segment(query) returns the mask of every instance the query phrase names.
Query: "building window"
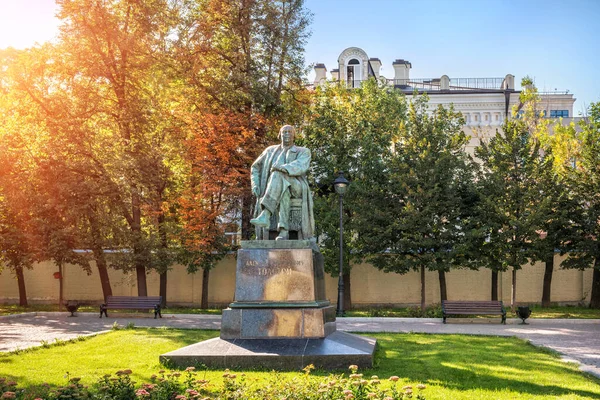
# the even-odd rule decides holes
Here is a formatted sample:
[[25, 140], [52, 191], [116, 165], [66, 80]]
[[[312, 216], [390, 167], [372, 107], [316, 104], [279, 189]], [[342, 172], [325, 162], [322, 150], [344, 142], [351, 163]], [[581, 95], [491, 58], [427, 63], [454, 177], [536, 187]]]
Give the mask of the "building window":
[[485, 117], [485, 121], [488, 121], [488, 116], [486, 113]]
[[360, 62], [356, 59], [352, 59], [348, 62], [347, 71], [347, 80], [349, 87], [360, 87]]
[[569, 116], [569, 111], [567, 110], [550, 110], [550, 118], [568, 118]]
[[474, 115], [474, 121], [477, 122], [478, 120], [478, 115]]

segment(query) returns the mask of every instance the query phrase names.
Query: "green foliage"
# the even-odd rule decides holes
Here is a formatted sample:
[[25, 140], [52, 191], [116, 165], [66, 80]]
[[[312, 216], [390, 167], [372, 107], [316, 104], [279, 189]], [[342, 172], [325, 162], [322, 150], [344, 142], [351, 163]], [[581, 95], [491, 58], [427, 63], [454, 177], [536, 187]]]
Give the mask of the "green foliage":
[[487, 259], [486, 265], [495, 270], [505, 270], [510, 267], [517, 269], [537, 257], [533, 245], [539, 236], [538, 230], [547, 211], [550, 200], [539, 196], [542, 189], [539, 178], [543, 171], [552, 168], [551, 158], [541, 154], [539, 142], [534, 141], [530, 132], [522, 120], [512, 120], [505, 123], [501, 131], [487, 142], [483, 141], [474, 153], [483, 161], [479, 184], [482, 201], [480, 211], [487, 230], [487, 239], [482, 246], [482, 250]]
[[588, 117], [580, 123], [580, 133], [571, 126], [568, 131], [570, 142], [575, 149], [571, 167], [568, 171], [569, 180], [574, 196], [579, 202], [581, 213], [576, 225], [576, 234], [572, 238], [576, 251], [570, 252], [568, 259], [564, 262], [565, 268], [577, 268], [581, 269], [588, 268], [593, 265], [594, 271], [590, 306], [594, 308], [600, 308], [600, 247], [598, 238], [600, 237], [600, 199], [598, 195], [600, 188], [600, 103], [593, 103], [590, 107]]
[[115, 373], [116, 377], [106, 374], [96, 384], [98, 395], [93, 397], [100, 399], [105, 400], [113, 399], [132, 400], [136, 398], [136, 394], [134, 384], [129, 375], [133, 372], [129, 370], [122, 370]]
[[[296, 373], [289, 377], [273, 372], [264, 384], [258, 385], [250, 383], [246, 378], [246, 374], [236, 374], [226, 369], [222, 377], [222, 384], [218, 385], [204, 379], [198, 379], [194, 367], [188, 367], [183, 374], [178, 371], [168, 372], [161, 370], [158, 375], [152, 375], [150, 383], [143, 383], [138, 386], [130, 379], [131, 370], [118, 371], [114, 377], [108, 373], [90, 388], [80, 383], [81, 378], [70, 378], [67, 385], [54, 388], [45, 385], [19, 391], [15, 382], [4, 383], [0, 377], [0, 391], [3, 399], [26, 399], [34, 395], [51, 400], [84, 399], [113, 400], [132, 400], [136, 399], [157, 400], [188, 399], [241, 400], [257, 400], [279, 398], [302, 400], [325, 400], [342, 398], [361, 400], [376, 399], [397, 400], [414, 398], [420, 400], [425, 400], [424, 392], [426, 385], [418, 384], [415, 389], [411, 386], [400, 387], [398, 376], [391, 376], [384, 386], [378, 376], [372, 375], [369, 379], [359, 372], [356, 364], [349, 367], [351, 374], [347, 377], [343, 374], [317, 378], [310, 377], [310, 373], [314, 368], [313, 364], [305, 367], [302, 374]], [[185, 375], [182, 382], [181, 375]]]
[[403, 94], [389, 87], [380, 85], [373, 79], [363, 83], [360, 88], [349, 90], [342, 84], [332, 84], [317, 88], [310, 110], [311, 118], [303, 128], [305, 139], [303, 144], [311, 149], [313, 162], [311, 178], [315, 197], [315, 218], [318, 222], [317, 229], [326, 261], [325, 265], [328, 272], [333, 273], [337, 270], [337, 256], [339, 252], [339, 217], [338, 196], [334, 191], [332, 185], [338, 171], [343, 171], [346, 177], [351, 183], [348, 191], [344, 198], [345, 263], [344, 268], [348, 272], [350, 264], [364, 257], [362, 241], [365, 230], [369, 228], [370, 223], [359, 216], [368, 215], [378, 206], [371, 202], [373, 187], [382, 186], [387, 179], [388, 161], [391, 154], [391, 144], [396, 136], [405, 118], [407, 106]]
[[467, 261], [464, 242], [468, 231], [469, 211], [475, 196], [471, 187], [473, 171], [470, 161], [463, 150], [468, 139], [461, 129], [464, 119], [451, 108], [447, 109], [440, 106], [428, 115], [426, 97], [411, 102], [408, 120], [399, 131], [395, 141], [395, 150], [388, 163], [388, 180], [374, 187], [368, 203], [379, 206], [363, 216], [365, 225], [370, 219], [371, 223], [365, 239], [365, 247], [372, 254], [369, 258], [375, 266], [387, 272], [403, 273], [425, 267], [431, 270], [448, 271], [451, 265], [465, 265]]
[[364, 311], [358, 310], [349, 311], [347, 316], [354, 317], [384, 317], [407, 318], [442, 318], [442, 310], [440, 304], [435, 304], [426, 308], [424, 313], [419, 306], [414, 306], [400, 309], [394, 308], [375, 308]]

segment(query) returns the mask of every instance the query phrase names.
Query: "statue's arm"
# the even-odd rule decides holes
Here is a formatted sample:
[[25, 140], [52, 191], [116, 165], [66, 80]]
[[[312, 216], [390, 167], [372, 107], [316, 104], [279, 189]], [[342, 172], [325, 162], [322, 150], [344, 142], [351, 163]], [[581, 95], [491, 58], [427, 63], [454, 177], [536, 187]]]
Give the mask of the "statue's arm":
[[293, 161], [280, 166], [287, 171], [288, 175], [293, 176], [301, 176], [306, 175], [309, 169], [311, 160], [311, 153], [309, 149], [304, 148], [298, 152], [297, 158]]
[[251, 186], [252, 192], [256, 197], [260, 196], [261, 171], [266, 155], [266, 151], [264, 151], [254, 162], [251, 166]]

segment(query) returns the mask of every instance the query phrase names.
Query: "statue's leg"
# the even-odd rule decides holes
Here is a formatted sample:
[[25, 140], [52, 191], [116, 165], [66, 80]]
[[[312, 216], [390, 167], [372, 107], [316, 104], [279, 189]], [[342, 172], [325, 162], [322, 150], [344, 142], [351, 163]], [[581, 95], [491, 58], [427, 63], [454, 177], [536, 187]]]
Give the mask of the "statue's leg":
[[287, 192], [287, 188], [290, 187], [290, 182], [286, 179], [286, 175], [278, 171], [275, 171], [270, 175], [265, 192], [265, 193], [260, 202], [262, 206], [268, 210], [272, 213], [275, 213], [280, 205], [280, 204], [283, 199], [284, 193]]
[[285, 190], [282, 194], [281, 200], [279, 204], [278, 225], [279, 230], [283, 229], [287, 231], [289, 228], [289, 219], [291, 204], [291, 195], [289, 190]]
[[263, 210], [261, 212], [258, 216], [250, 221], [253, 224], [257, 226], [268, 227], [271, 215], [277, 212], [283, 196], [290, 184], [287, 180], [285, 174], [275, 170], [270, 176], [268, 180], [264, 195], [260, 200], [260, 205]]
[[279, 205], [278, 224], [278, 228], [280, 231], [280, 235], [281, 239], [288, 239], [289, 224], [289, 220], [291, 209], [291, 197], [301, 197], [302, 191], [302, 185], [296, 177], [290, 177], [286, 179], [289, 186], [283, 192]]

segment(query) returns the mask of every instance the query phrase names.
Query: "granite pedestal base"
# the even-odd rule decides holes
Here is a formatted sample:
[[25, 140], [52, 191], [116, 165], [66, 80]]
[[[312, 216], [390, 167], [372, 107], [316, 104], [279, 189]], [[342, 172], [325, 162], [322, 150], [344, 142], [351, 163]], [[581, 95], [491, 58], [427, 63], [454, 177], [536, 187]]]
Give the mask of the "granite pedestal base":
[[259, 240], [255, 241], [242, 241], [241, 248], [238, 252], [236, 271], [236, 287], [234, 301], [223, 311], [220, 337], [185, 347], [160, 356], [161, 362], [174, 366], [185, 367], [203, 364], [212, 368], [261, 368], [283, 370], [299, 370], [310, 364], [327, 369], [347, 369], [349, 365], [355, 364], [362, 368], [372, 368], [376, 340], [336, 331], [335, 311], [325, 296], [323, 257], [315, 243], [308, 240]]
[[263, 339], [268, 338], [279, 339], [286, 338], [290, 339], [323, 338], [336, 331], [335, 307], [330, 306], [310, 308], [306, 307], [284, 307], [279, 304], [277, 308], [268, 307], [262, 308], [237, 308], [223, 310], [220, 337], [224, 339]]
[[295, 371], [299, 370], [311, 364], [318, 368], [327, 369], [347, 369], [349, 365], [357, 365], [361, 368], [371, 368], [373, 364], [373, 356], [376, 345], [375, 339], [337, 331], [324, 338], [320, 339], [238, 339], [228, 340], [216, 338], [178, 349], [160, 356], [161, 363], [171, 366], [185, 368], [189, 366], [195, 366], [204, 365], [210, 368], [225, 369], [223, 368], [239, 369], [258, 368]]

